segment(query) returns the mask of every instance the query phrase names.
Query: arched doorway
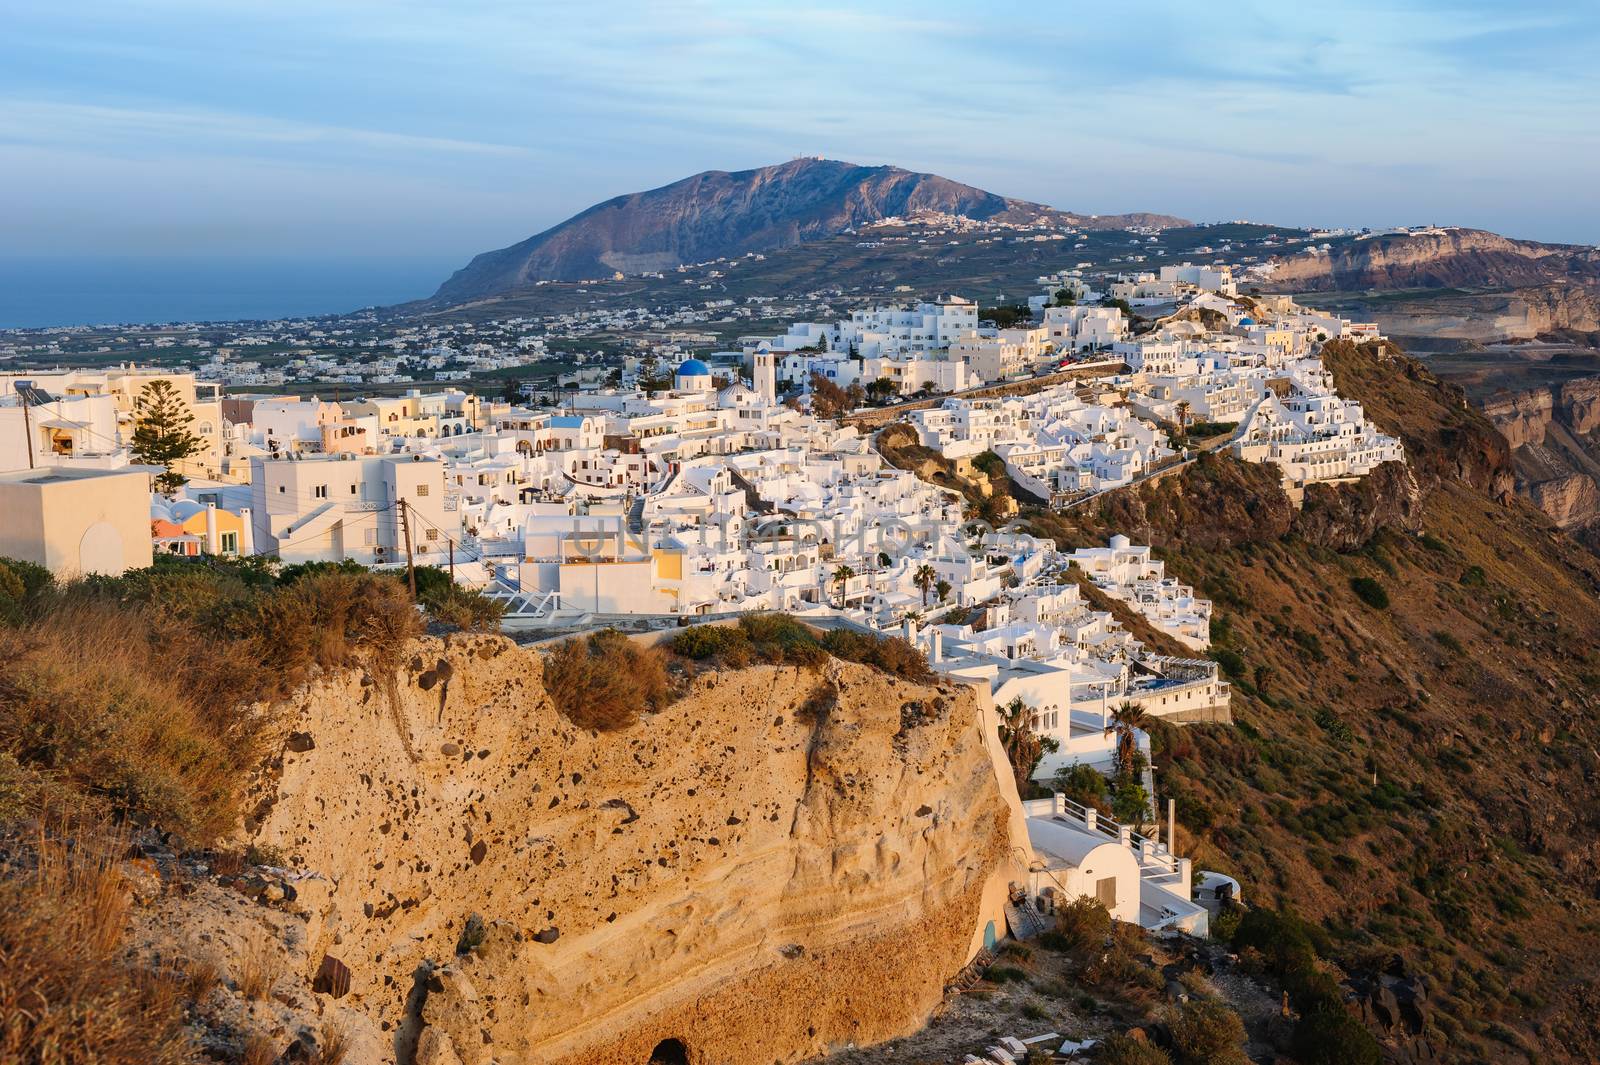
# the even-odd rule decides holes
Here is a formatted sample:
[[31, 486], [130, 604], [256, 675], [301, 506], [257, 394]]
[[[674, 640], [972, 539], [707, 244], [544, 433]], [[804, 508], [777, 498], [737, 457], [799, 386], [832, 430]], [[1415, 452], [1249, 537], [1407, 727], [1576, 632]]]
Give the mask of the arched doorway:
[[689, 1065], [689, 1058], [687, 1048], [681, 1040], [674, 1038], [669, 1038], [661, 1041], [657, 1044], [648, 1061], [648, 1065]]

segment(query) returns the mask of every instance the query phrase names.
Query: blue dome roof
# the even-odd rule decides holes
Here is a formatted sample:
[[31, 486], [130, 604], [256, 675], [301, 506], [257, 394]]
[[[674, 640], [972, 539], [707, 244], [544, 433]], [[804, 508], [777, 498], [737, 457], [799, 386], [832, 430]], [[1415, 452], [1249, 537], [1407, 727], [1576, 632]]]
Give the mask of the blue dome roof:
[[676, 372], [677, 376], [684, 377], [711, 376], [711, 371], [707, 364], [698, 359], [691, 358], [684, 361], [678, 368]]
[[1239, 326], [1247, 326], [1255, 324], [1254, 320], [1249, 317], [1242, 317], [1239, 322]]

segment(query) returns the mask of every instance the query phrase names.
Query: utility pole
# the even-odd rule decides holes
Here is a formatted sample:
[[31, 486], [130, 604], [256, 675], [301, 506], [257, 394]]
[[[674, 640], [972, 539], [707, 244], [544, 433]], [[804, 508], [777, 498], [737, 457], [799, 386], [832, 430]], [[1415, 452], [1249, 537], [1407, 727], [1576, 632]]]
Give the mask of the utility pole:
[[18, 393], [22, 411], [25, 433], [25, 448], [27, 452], [29, 470], [35, 469], [34, 443], [31, 434], [31, 427], [29, 415], [29, 394], [27, 388], [18, 389]]
[[455, 546], [453, 538], [448, 539], [449, 557], [449, 568], [452, 584], [455, 580]]
[[403, 497], [399, 502], [400, 513], [407, 560], [407, 571], [410, 594], [415, 602], [417, 594], [411, 532], [409, 522], [408, 503]]

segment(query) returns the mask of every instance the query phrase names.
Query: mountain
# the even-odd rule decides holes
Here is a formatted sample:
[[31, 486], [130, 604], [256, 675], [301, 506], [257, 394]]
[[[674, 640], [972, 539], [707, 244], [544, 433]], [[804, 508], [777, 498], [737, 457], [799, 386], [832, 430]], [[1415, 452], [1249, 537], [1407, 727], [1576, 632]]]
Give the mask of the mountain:
[[768, 252], [835, 235], [862, 224], [921, 211], [962, 215], [979, 220], [1052, 223], [1083, 228], [1172, 227], [1189, 225], [1182, 219], [1152, 214], [1084, 216], [1005, 197], [935, 175], [888, 166], [873, 167], [806, 157], [775, 166], [737, 172], [707, 171], [654, 190], [616, 197], [596, 205], [558, 225], [507, 248], [480, 254], [445, 282], [432, 299], [436, 303], [455, 304], [510, 292], [541, 280], [575, 281], [674, 268], [678, 265], [755, 252]]

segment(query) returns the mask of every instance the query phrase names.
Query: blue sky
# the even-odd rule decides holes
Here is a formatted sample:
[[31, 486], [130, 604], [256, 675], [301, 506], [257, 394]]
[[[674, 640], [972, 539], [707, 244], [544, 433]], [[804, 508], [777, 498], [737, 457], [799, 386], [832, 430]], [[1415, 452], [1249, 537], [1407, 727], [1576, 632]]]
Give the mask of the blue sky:
[[1081, 211], [1157, 210], [1198, 218], [1327, 224], [1460, 223], [1543, 240], [1600, 241], [1600, 5], [1459, 2], [950, 4], [556, 3], [296, 0], [7, 0], [0, 44], [0, 255], [405, 259], [453, 268], [475, 252], [519, 240], [598, 200], [711, 168], [742, 169], [809, 153], [936, 172], [999, 192]]

